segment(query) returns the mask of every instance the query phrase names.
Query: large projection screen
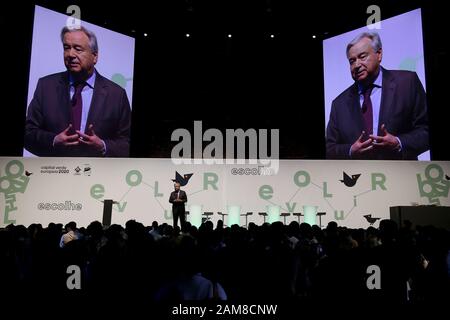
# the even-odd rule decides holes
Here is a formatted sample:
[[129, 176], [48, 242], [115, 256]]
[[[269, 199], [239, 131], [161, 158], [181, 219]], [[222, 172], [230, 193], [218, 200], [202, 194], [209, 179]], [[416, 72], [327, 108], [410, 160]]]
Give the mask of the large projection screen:
[[[397, 70], [407, 70], [416, 72], [426, 91], [422, 26], [421, 9], [417, 9], [385, 20], [380, 21], [380, 29], [369, 29], [373, 26], [365, 26], [325, 40], [323, 42], [324, 82], [325, 112], [325, 130], [329, 120], [332, 101], [354, 82], [351, 76], [349, 63], [346, 56], [346, 45], [359, 34], [363, 32], [374, 31], [380, 35], [383, 46], [383, 57], [381, 65], [386, 69]], [[419, 160], [430, 160], [429, 150], [419, 156]]]
[[[28, 107], [33, 97], [39, 78], [66, 70], [63, 59], [63, 47], [60, 37], [60, 33], [62, 29], [66, 24], [69, 16], [39, 6], [35, 6], [32, 43], [28, 90], [27, 105]], [[98, 40], [99, 52], [98, 57], [98, 61], [95, 67], [101, 75], [118, 84], [125, 89], [130, 105], [132, 105], [133, 75], [134, 67], [135, 39], [117, 32], [112, 31], [96, 25], [83, 21], [83, 13], [81, 10], [81, 25], [86, 28], [95, 33]], [[24, 149], [24, 156], [34, 156], [30, 152]]]

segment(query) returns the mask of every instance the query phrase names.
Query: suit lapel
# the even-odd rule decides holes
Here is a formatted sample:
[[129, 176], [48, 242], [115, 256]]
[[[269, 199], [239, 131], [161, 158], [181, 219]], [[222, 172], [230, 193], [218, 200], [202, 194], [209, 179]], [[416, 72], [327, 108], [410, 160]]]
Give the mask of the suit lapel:
[[392, 107], [396, 86], [395, 82], [391, 73], [387, 70], [383, 68], [382, 70], [383, 74], [382, 91], [380, 107], [379, 122], [378, 135], [380, 135], [379, 129], [384, 122], [389, 132], [389, 124], [386, 122], [391, 118], [390, 114], [392, 111]]
[[103, 104], [104, 104], [107, 94], [107, 84], [102, 76], [97, 72], [96, 77], [91, 105], [89, 111], [86, 126], [86, 130], [90, 124], [94, 124], [94, 131], [95, 129], [95, 122], [100, 116], [101, 112], [104, 112]]
[[57, 86], [58, 101], [60, 102], [60, 105], [63, 110], [64, 117], [67, 121], [65, 127], [71, 122], [71, 113], [70, 94], [69, 81], [68, 72], [63, 72], [62, 74], [61, 72], [61, 77], [59, 82]]

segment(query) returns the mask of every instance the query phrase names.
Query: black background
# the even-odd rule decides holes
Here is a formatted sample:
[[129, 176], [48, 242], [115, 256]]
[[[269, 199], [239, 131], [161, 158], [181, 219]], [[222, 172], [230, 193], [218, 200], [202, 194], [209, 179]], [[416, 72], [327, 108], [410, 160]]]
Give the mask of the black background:
[[203, 120], [203, 129], [274, 128], [280, 129], [280, 158], [323, 159], [325, 155], [322, 39], [363, 26], [369, 15], [365, 11], [370, 4], [377, 4], [381, 9], [381, 20], [421, 7], [423, 16], [427, 90], [429, 107], [432, 160], [450, 160], [446, 139], [448, 130], [446, 110], [449, 106], [446, 96], [449, 70], [446, 28], [446, 14], [441, 1], [336, 1], [328, 3], [321, 1], [254, 0], [248, 1], [228, 0], [206, 1], [182, 0], [139, 1], [129, 0], [122, 2], [90, 1], [34, 1], [5, 3], [0, 13], [2, 36], [1, 62], [2, 66], [1, 133], [0, 156], [22, 156], [25, 113], [27, 98], [33, 18], [35, 4], [63, 13], [70, 4], [80, 5], [82, 19], [136, 38], [136, 42], [131, 149], [131, 157], [169, 157], [174, 143], [170, 141], [171, 132], [177, 128], [193, 129], [193, 120]]

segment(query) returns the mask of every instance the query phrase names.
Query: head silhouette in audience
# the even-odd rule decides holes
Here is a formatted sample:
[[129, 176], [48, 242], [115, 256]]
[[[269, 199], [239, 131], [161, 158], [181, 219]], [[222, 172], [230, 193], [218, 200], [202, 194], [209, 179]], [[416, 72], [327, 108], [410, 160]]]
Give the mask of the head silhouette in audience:
[[[273, 299], [296, 299], [300, 301], [321, 301], [325, 298], [336, 299], [340, 297], [354, 301], [368, 300], [406, 302], [406, 280], [410, 284], [409, 303], [431, 301], [444, 297], [443, 292], [448, 289], [448, 262], [450, 243], [449, 231], [429, 226], [407, 226], [400, 229], [393, 220], [381, 220], [379, 228], [355, 229], [340, 226], [334, 221], [329, 222], [325, 229], [294, 221], [287, 226], [280, 222], [260, 225], [250, 222], [247, 229], [238, 225], [225, 227], [220, 219], [215, 229], [212, 221], [207, 221], [198, 228], [186, 222], [181, 231], [165, 223], [153, 222], [150, 228], [135, 220], [125, 222], [125, 228], [117, 223], [105, 228], [98, 220], [90, 223], [85, 230], [73, 222], [68, 223], [63, 232], [61, 224], [49, 223], [46, 229], [36, 223], [28, 227], [9, 225], [0, 231], [0, 271], [10, 275], [2, 284], [5, 289], [20, 288], [31, 291], [34, 286], [46, 287], [63, 296], [67, 294], [65, 269], [70, 265], [80, 265], [84, 290], [80, 296], [119, 296], [126, 292], [127, 297], [134, 297], [141, 292], [146, 292], [146, 297], [155, 301], [211, 300], [230, 299], [234, 301]], [[383, 266], [383, 289], [375, 297], [357, 288], [366, 284], [366, 268], [368, 263]], [[62, 246], [58, 249], [58, 238]], [[263, 286], [260, 279], [265, 279]]]

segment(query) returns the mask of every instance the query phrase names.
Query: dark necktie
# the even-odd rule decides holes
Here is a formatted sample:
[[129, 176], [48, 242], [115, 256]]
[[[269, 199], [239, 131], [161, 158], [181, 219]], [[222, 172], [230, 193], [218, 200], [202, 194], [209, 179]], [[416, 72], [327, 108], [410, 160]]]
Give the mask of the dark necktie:
[[364, 129], [366, 133], [367, 136], [371, 134], [373, 134], [373, 113], [372, 102], [370, 96], [374, 86], [373, 85], [369, 85], [368, 87], [364, 89], [363, 93], [364, 97], [364, 99], [361, 110], [362, 112], [364, 123]]
[[74, 83], [74, 85], [75, 91], [71, 101], [72, 107], [71, 111], [71, 115], [72, 125], [74, 130], [80, 130], [81, 123], [82, 109], [82, 97], [81, 93], [83, 89], [86, 84], [86, 82], [77, 82], [79, 83]]

